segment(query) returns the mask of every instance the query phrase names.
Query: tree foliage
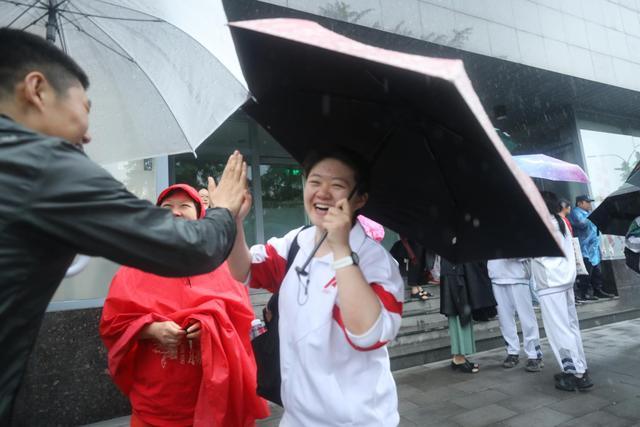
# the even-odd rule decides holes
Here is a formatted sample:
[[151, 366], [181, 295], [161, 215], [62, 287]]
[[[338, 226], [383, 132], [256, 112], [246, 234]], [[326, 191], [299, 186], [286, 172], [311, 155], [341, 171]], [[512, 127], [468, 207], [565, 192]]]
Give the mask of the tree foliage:
[[301, 173], [300, 169], [295, 167], [287, 168], [270, 166], [266, 173], [261, 175], [261, 179], [263, 196], [263, 201], [268, 202], [278, 202], [299, 201], [302, 197], [303, 186]]

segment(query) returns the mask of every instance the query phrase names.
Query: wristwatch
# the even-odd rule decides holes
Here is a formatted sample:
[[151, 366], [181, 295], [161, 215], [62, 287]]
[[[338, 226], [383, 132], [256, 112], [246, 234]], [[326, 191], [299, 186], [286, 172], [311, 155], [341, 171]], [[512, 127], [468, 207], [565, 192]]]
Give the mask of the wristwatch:
[[331, 265], [334, 270], [336, 270], [352, 265], [356, 265], [356, 267], [359, 263], [359, 258], [356, 252], [351, 252], [351, 255], [339, 259], [334, 261]]

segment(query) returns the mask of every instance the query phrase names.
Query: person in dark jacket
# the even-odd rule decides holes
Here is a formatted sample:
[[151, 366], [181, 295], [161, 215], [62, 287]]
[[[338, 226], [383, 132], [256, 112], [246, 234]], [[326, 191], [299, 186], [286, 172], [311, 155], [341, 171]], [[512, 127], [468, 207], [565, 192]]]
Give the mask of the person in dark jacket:
[[86, 74], [70, 57], [40, 37], [22, 31], [6, 29], [0, 29], [0, 346], [0, 425], [9, 425], [11, 410], [47, 305], [77, 253], [106, 257], [113, 261], [164, 276], [189, 276], [208, 272], [219, 266], [229, 254], [235, 238], [235, 218], [246, 196], [246, 167], [239, 152], [231, 156], [218, 186], [211, 184], [211, 201], [217, 208], [208, 210], [204, 218], [198, 221], [175, 219], [170, 212], [137, 198], [102, 168], [91, 161], [83, 152], [82, 145], [89, 142], [88, 119], [90, 104], [85, 91], [89, 83]]
[[442, 257], [441, 262], [440, 313], [447, 316], [449, 323], [449, 332], [451, 340], [452, 369], [467, 373], [477, 373], [480, 366], [467, 360], [465, 356], [476, 352], [472, 320], [481, 321], [486, 321], [497, 315], [496, 303], [491, 286], [486, 264], [480, 262], [460, 264], [453, 264]]
[[400, 272], [403, 277], [406, 277], [407, 283], [410, 289], [410, 298], [422, 301], [427, 301], [432, 295], [423, 289], [420, 284], [425, 281], [425, 270], [427, 263], [427, 252], [425, 247], [419, 243], [402, 236], [391, 248], [390, 253], [398, 263], [400, 267]]

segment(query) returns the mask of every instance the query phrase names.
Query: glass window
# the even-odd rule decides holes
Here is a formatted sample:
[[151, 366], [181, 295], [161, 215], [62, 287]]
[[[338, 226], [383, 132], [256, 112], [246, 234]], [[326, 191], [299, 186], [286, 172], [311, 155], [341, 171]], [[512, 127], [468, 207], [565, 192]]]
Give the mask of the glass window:
[[[75, 276], [63, 280], [53, 298], [54, 302], [77, 300], [99, 300], [106, 297], [111, 279], [119, 266], [114, 263], [103, 258], [92, 258], [84, 270]], [[155, 159], [151, 170], [145, 170], [143, 160], [136, 161], [123, 162], [106, 165], [103, 167], [120, 181], [133, 193], [137, 196], [155, 203], [156, 195], [156, 186]]]
[[171, 156], [172, 177], [170, 182], [183, 182], [198, 187], [206, 186], [207, 176], [220, 177], [228, 156], [233, 150], [238, 149], [243, 153], [249, 167], [248, 172], [253, 199], [253, 206], [244, 224], [248, 244], [262, 243], [271, 236], [281, 236], [293, 228], [305, 224], [306, 220], [302, 200], [303, 177], [300, 167], [273, 138], [242, 111], [238, 111], [198, 148], [197, 155], [187, 154]]
[[[624, 182], [637, 162], [640, 161], [640, 138], [629, 135], [622, 134], [622, 131], [611, 127], [598, 126], [599, 130], [586, 129], [586, 125], [580, 129], [580, 134], [585, 161], [586, 171], [590, 178], [591, 196], [595, 199], [594, 208], [612, 192], [619, 188]], [[624, 257], [624, 238], [619, 236], [603, 235], [601, 242], [602, 255], [604, 259], [620, 258]], [[590, 128], [596, 127], [591, 124]]]
[[[219, 181], [226, 163], [226, 158], [214, 153], [213, 156], [199, 155], [195, 158], [192, 153], [173, 156], [174, 174], [172, 181], [174, 183], [186, 183], [198, 189], [207, 187], [207, 178], [210, 176]], [[255, 202], [249, 214], [244, 222], [244, 228], [246, 236], [247, 244], [251, 245], [256, 243], [256, 237]], [[249, 188], [253, 188], [252, 177], [252, 170], [248, 167], [248, 171]], [[251, 162], [250, 157], [246, 161]]]
[[264, 225], [264, 233], [265, 239], [282, 236], [292, 229], [303, 225], [307, 222], [303, 202], [303, 177], [302, 170], [299, 166], [287, 165], [260, 165], [260, 169], [262, 192], [262, 205]]

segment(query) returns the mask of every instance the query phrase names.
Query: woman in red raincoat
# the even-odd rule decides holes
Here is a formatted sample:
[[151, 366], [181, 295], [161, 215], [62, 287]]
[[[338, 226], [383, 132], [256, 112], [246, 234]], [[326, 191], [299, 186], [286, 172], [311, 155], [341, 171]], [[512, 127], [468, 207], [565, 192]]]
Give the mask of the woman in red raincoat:
[[[128, 267], [121, 267], [114, 277], [104, 307], [100, 324], [100, 334], [108, 350], [109, 369], [115, 383], [130, 400], [132, 408], [131, 426], [254, 426], [256, 418], [268, 417], [267, 404], [256, 395], [256, 368], [249, 337], [250, 325], [254, 315], [246, 288], [232, 278], [225, 263], [211, 273], [191, 277], [171, 278], [158, 276]], [[171, 209], [174, 215], [189, 221], [204, 217], [205, 208], [196, 190], [186, 184], [176, 184], [164, 190], [158, 198], [157, 205]]]

